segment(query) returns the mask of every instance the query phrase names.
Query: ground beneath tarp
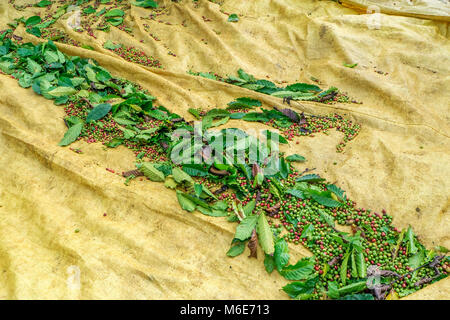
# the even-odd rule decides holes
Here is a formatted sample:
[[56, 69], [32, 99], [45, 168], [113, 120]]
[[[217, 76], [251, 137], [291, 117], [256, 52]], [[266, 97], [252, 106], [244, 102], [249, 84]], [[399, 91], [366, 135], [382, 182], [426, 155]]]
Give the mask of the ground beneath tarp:
[[[373, 28], [370, 15], [360, 15], [355, 11], [330, 1], [261, 1], [256, 2], [225, 1], [221, 6], [207, 1], [166, 2], [167, 12], [154, 20], [141, 20], [149, 15], [150, 9], [132, 7], [125, 20], [133, 30], [132, 35], [113, 27], [109, 33], [96, 31], [97, 39], [73, 31], [62, 21], [58, 23], [73, 39], [93, 47], [94, 51], [63, 44], [58, 47], [67, 54], [93, 58], [116, 75], [136, 82], [158, 97], [159, 103], [189, 119], [188, 107], [224, 107], [229, 101], [242, 96], [257, 98], [266, 106], [281, 106], [282, 100], [227, 84], [186, 74], [188, 70], [234, 75], [239, 67], [258, 78], [266, 78], [276, 83], [310, 82], [310, 76], [319, 79], [324, 87], [336, 86], [364, 104], [345, 104], [291, 103], [296, 110], [319, 114], [337, 112], [362, 124], [361, 133], [339, 155], [334, 147], [341, 137], [339, 133], [297, 139], [299, 144], [291, 143], [289, 151], [305, 156], [309, 161], [304, 166], [312, 167], [329, 181], [336, 181], [358, 205], [375, 210], [386, 209], [394, 218], [394, 225], [402, 229], [410, 225], [427, 248], [437, 245], [449, 247], [450, 133], [449, 119], [450, 83], [450, 48], [448, 23], [400, 16], [381, 15], [380, 28]], [[232, 259], [225, 255], [233, 236], [235, 226], [225, 220], [182, 211], [172, 191], [147, 181], [136, 181], [127, 187], [121, 178], [104, 170], [109, 167], [121, 172], [134, 167], [134, 154], [125, 148], [105, 151], [101, 145], [79, 142], [74, 146], [83, 150], [82, 156], [57, 145], [66, 129], [62, 120], [65, 111], [31, 91], [21, 88], [14, 79], [0, 74], [0, 299], [287, 299], [287, 295], [279, 290], [287, 281], [275, 273], [267, 275], [259, 253], [257, 262], [245, 254]], [[146, 68], [126, 61], [102, 47], [107, 39], [140, 48], [160, 61], [163, 69]], [[423, 299], [446, 299], [450, 292], [448, 278], [407, 297]], [[12, 19], [45, 9], [32, 8], [19, 12], [5, 2], [0, 5], [0, 19], [3, 30]], [[290, 246], [294, 260], [310, 253], [299, 246]], [[75, 290], [66, 284], [77, 275], [79, 269], [81, 287]], [[240, 15], [239, 23], [230, 23], [221, 11]], [[34, 42], [39, 41], [19, 27], [16, 33]], [[233, 121], [229, 123], [244, 129], [251, 125]], [[346, 68], [343, 63], [359, 63], [356, 68]], [[149, 24], [150, 31], [145, 30], [144, 23]]]

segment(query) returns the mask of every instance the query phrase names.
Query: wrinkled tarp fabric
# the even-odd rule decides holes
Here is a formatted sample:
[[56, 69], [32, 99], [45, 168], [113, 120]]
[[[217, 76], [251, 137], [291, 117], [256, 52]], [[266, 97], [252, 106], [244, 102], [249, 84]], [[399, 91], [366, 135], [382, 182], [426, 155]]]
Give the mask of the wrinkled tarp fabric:
[[368, 13], [373, 13], [375, 12], [393, 15], [397, 15], [429, 19], [450, 22], [450, 2], [445, 0], [369, 0], [340, 0], [342, 4], [349, 6], [358, 10], [362, 10]]
[[[223, 107], [235, 98], [246, 96], [260, 99], [266, 107], [283, 105], [279, 99], [227, 84], [189, 75], [186, 70], [234, 74], [239, 67], [258, 78], [266, 78], [277, 83], [310, 82], [310, 76], [320, 79], [323, 87], [336, 86], [364, 104], [345, 104], [291, 103], [296, 110], [319, 114], [335, 112], [359, 122], [363, 129], [341, 154], [336, 153], [335, 146], [341, 137], [339, 133], [298, 139], [284, 151], [302, 154], [309, 160], [298, 168], [313, 167], [328, 180], [337, 183], [360, 206], [378, 211], [384, 208], [394, 217], [394, 225], [401, 229], [410, 225], [428, 248], [438, 245], [449, 247], [450, 133], [449, 119], [450, 55], [449, 27], [447, 23], [399, 16], [382, 15], [380, 28], [370, 28], [369, 17], [330, 1], [247, 1], [231, 0], [221, 6], [202, 0], [196, 9], [191, 1], [167, 2], [167, 14], [159, 18], [172, 25], [145, 20], [161, 41], [154, 41], [144, 29], [140, 17], [148, 16], [150, 10], [133, 7], [125, 19], [133, 27], [133, 36], [114, 28], [108, 33], [98, 32], [98, 40], [73, 31], [62, 21], [57, 24], [79, 42], [95, 47], [93, 51], [62, 44], [57, 46], [66, 54], [94, 58], [115, 75], [137, 82], [158, 98], [159, 103], [191, 120], [188, 107]], [[262, 251], [257, 260], [248, 258], [248, 253], [232, 259], [226, 256], [236, 225], [225, 220], [182, 211], [173, 192], [158, 183], [137, 180], [126, 187], [123, 178], [104, 170], [109, 167], [119, 172], [134, 168], [133, 152], [121, 147], [105, 151], [101, 145], [78, 142], [73, 146], [83, 149], [82, 156], [57, 145], [65, 131], [63, 109], [29, 90], [21, 88], [13, 78], [0, 75], [0, 298], [7, 299], [284, 299], [289, 297], [279, 289], [288, 282], [275, 272], [268, 276], [264, 268]], [[140, 48], [159, 59], [165, 69], [151, 69], [127, 62], [102, 47], [106, 39]], [[442, 299], [450, 297], [448, 278], [407, 297], [412, 298]], [[0, 19], [3, 29], [9, 20], [41, 10], [33, 7], [19, 13], [3, 1], [0, 5]], [[293, 261], [310, 253], [300, 246], [290, 246]], [[239, 23], [230, 23], [220, 10], [241, 15]], [[40, 41], [19, 27], [16, 33], [33, 42]], [[251, 128], [254, 124], [232, 121], [227, 127]], [[346, 68], [343, 63], [358, 63], [357, 68]], [[168, 55], [168, 48], [178, 56]], [[212, 20], [206, 23], [202, 15]]]

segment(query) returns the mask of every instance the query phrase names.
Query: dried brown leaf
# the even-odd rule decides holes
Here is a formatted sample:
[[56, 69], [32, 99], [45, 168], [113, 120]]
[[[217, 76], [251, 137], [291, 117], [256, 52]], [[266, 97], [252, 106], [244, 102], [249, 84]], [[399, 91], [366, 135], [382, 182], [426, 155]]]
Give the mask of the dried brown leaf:
[[250, 253], [249, 258], [257, 258], [257, 252], [258, 240], [257, 236], [256, 229], [257, 228], [253, 229], [251, 237], [248, 243], [248, 248], [250, 249]]

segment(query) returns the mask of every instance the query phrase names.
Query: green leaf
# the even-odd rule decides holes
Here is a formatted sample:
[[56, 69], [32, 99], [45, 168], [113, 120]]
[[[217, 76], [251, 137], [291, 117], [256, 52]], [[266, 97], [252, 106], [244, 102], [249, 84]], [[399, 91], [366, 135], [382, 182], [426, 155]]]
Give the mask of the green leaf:
[[[48, 96], [48, 92], [52, 87], [51, 83], [47, 80], [43, 79], [41, 80], [40, 80], [38, 84], [39, 88], [39, 92], [38, 93], [43, 95], [44, 97], [48, 99], [52, 99], [56, 97], [49, 95]], [[34, 85], [36, 82], [36, 81], [32, 84]]]
[[119, 129], [123, 132], [124, 136], [122, 136], [126, 139], [130, 139], [134, 138], [137, 134], [137, 132], [133, 130], [125, 128], [120, 128], [119, 126]]
[[266, 271], [270, 274], [272, 273], [275, 267], [275, 261], [273, 255], [271, 255], [265, 254], [264, 264]]
[[85, 79], [82, 77], [74, 77], [70, 79], [70, 81], [73, 87], [75, 87], [79, 86], [85, 82]]
[[102, 103], [104, 104], [99, 104], [94, 107], [89, 113], [86, 119], [86, 122], [89, 122], [98, 120], [102, 118], [108, 114], [111, 109], [111, 104], [107, 103]]
[[[166, 177], [172, 174], [172, 166], [168, 164], [158, 163], [156, 165], [155, 163], [155, 168], [162, 172], [163, 172], [164, 176]], [[145, 152], [142, 152], [136, 156], [138, 157], [136, 158], [141, 159], [145, 154]]]
[[206, 72], [208, 73], [203, 72], [200, 72], [196, 75], [203, 77], [207, 79], [216, 80], [217, 80], [217, 77], [212, 73]]
[[73, 125], [81, 123], [82, 124], [84, 123], [83, 120], [78, 117], [74, 116], [70, 116], [72, 117], [65, 118], [66, 122], [67, 123], [69, 127], [73, 126]]
[[12, 22], [9, 22], [7, 25], [15, 29], [16, 28], [18, 27], [18, 22], [16, 21]]
[[242, 118], [242, 120], [247, 121], [267, 122], [270, 120], [265, 114], [256, 112], [248, 112], [250, 113], [246, 113]]
[[168, 114], [160, 110], [155, 109], [153, 110], [148, 110], [147, 109], [146, 114], [158, 120], [164, 120], [168, 119]]
[[194, 186], [194, 190], [197, 197], [200, 197], [201, 193], [202, 195], [203, 188], [201, 184], [199, 184], [195, 183]]
[[51, 90], [47, 92], [50, 95], [55, 97], [68, 96], [75, 94], [78, 90], [74, 88], [68, 87], [58, 87], [56, 88]]
[[159, 170], [155, 168], [154, 164], [148, 162], [144, 163], [143, 163], [139, 169], [146, 177], [153, 181], [157, 182], [161, 182], [165, 180], [165, 177], [163, 173]]
[[171, 189], [175, 189], [176, 188], [178, 184], [175, 181], [172, 176], [168, 176], [165, 181], [164, 186]]
[[216, 109], [212, 109], [207, 112], [206, 116], [208, 116], [212, 118], [220, 118], [225, 117], [230, 115], [230, 112], [226, 110], [220, 109], [214, 108]]
[[121, 47], [121, 44], [114, 44], [111, 40], [107, 40], [104, 44], [103, 47], [106, 49], [113, 50], [117, 49]]
[[94, 71], [90, 66], [86, 66], [85, 68], [86, 74], [87, 79], [90, 81], [94, 82], [98, 82], [98, 81], [96, 77], [96, 73]]
[[450, 250], [445, 247], [438, 245], [440, 246], [435, 246], [435, 250], [442, 253], [448, 253], [449, 251]]
[[331, 198], [331, 193], [324, 192], [320, 193], [314, 193], [310, 192], [311, 197], [318, 203], [327, 207], [339, 207], [343, 205], [339, 202]]
[[302, 156], [297, 154], [293, 154], [293, 155], [288, 156], [284, 159], [287, 161], [292, 162], [304, 162], [306, 161], [305, 157]]
[[227, 202], [223, 200], [219, 201], [216, 201], [212, 206], [213, 209], [220, 210], [224, 211], [227, 210], [228, 206]]
[[106, 8], [104, 8], [102, 9], [95, 14], [97, 17], [98, 17], [105, 13], [106, 12]]
[[105, 70], [100, 70], [100, 71], [96, 73], [96, 79], [99, 81], [104, 83], [105, 82], [111, 80], [112, 76], [111, 77], [110, 73]]
[[296, 197], [301, 199], [305, 199], [305, 197], [302, 191], [297, 189], [289, 189], [284, 192], [292, 195]]
[[104, 15], [105, 18], [110, 17], [120, 17], [124, 16], [125, 12], [119, 9], [113, 9], [109, 11]]
[[340, 278], [342, 282], [345, 286], [347, 278], [347, 273], [348, 261], [351, 253], [348, 249], [346, 253], [344, 256], [340, 269]]
[[364, 293], [362, 294], [353, 294], [347, 295], [339, 299], [342, 300], [375, 300], [374, 296], [372, 294]]
[[[247, 81], [237, 77], [231, 76], [229, 76], [227, 80], [227, 82], [230, 82], [236, 84], [234, 85], [241, 86], [243, 84], [247, 83]], [[235, 83], [236, 82], [238, 83]]]
[[419, 251], [413, 255], [408, 259], [408, 266], [409, 266], [414, 269], [420, 266], [424, 261], [424, 253], [423, 251]]
[[322, 178], [319, 175], [315, 174], [309, 174], [300, 177], [295, 180], [298, 182], [320, 182], [326, 180]]
[[203, 167], [203, 165], [201, 164], [186, 164], [182, 165], [182, 170], [191, 176], [197, 177], [200, 176], [205, 176], [209, 175], [208, 169]]
[[77, 139], [81, 133], [83, 128], [83, 123], [79, 123], [70, 127], [67, 131], [62, 139], [59, 143], [58, 145], [61, 146], [66, 146], [72, 143], [77, 140]]
[[24, 57], [31, 56], [34, 54], [34, 50], [33, 50], [26, 48], [18, 48], [17, 53], [20, 57]]
[[323, 210], [321, 209], [318, 210], [318, 211], [320, 215], [322, 221], [323, 219], [330, 227], [334, 228], [335, 226], [334, 218]]
[[345, 191], [333, 184], [329, 184], [327, 185], [326, 186], [328, 191], [330, 191], [334, 194], [342, 201], [346, 199], [345, 194], [344, 196]]
[[89, 45], [83, 44], [82, 43], [81, 48], [90, 50], [95, 51], [95, 48]]
[[227, 253], [227, 256], [232, 257], [238, 256], [239, 255], [243, 253], [245, 249], [245, 242], [239, 241], [239, 242], [230, 248]]
[[177, 167], [176, 167], [172, 169], [172, 174], [174, 178], [177, 183], [185, 183], [189, 185], [193, 185], [194, 184], [194, 180], [191, 177], [191, 176], [186, 173], [181, 169]]
[[361, 252], [357, 252], [356, 255], [356, 267], [360, 278], [364, 278], [367, 276], [366, 269], [366, 265], [363, 253]]
[[256, 205], [256, 201], [254, 199], [250, 201], [243, 207], [243, 211], [245, 215], [246, 216], [250, 216], [252, 213]]
[[96, 12], [96, 9], [94, 8], [90, 5], [90, 6], [84, 9], [83, 8], [83, 13], [86, 14], [91, 14]]
[[50, 20], [49, 20], [45, 22], [40, 23], [34, 26], [36, 28], [41, 29], [49, 27], [51, 25], [57, 21], [54, 19]]
[[214, 117], [206, 116], [202, 119], [202, 129], [205, 130], [211, 127], [212, 126], [213, 118]]
[[274, 246], [273, 235], [271, 231], [270, 227], [264, 213], [262, 212], [259, 216], [258, 223], [256, 229], [258, 236], [259, 243], [266, 254], [273, 254], [274, 252]]
[[305, 281], [299, 282], [294, 282], [287, 285], [282, 288], [284, 292], [286, 292], [291, 298], [295, 298], [300, 299], [309, 297], [313, 292], [315, 288], [315, 286], [319, 278], [320, 277], [316, 276]]
[[357, 66], [358, 64], [359, 63], [349, 64], [345, 63], [342, 65], [349, 68], [353, 68]]
[[240, 79], [247, 81], [254, 81], [254, 77], [246, 73], [244, 70], [240, 69], [237, 72], [239, 76]]
[[340, 288], [339, 289], [338, 291], [340, 296], [343, 296], [348, 294], [360, 292], [366, 289], [367, 288], [366, 281], [359, 281], [361, 282], [356, 282]]
[[210, 206], [204, 201], [198, 197], [194, 195], [185, 193], [187, 194], [184, 194], [185, 197], [190, 200], [197, 205], [197, 209], [205, 209], [210, 210]]
[[27, 70], [33, 75], [34, 75], [41, 72], [42, 71], [42, 67], [38, 63], [33, 60], [29, 58], [27, 58]]
[[310, 258], [304, 258], [300, 260], [294, 265], [290, 265], [283, 268], [280, 272], [280, 274], [286, 278], [288, 280], [304, 280], [311, 276], [314, 270], [314, 260]]
[[117, 26], [123, 23], [123, 18], [119, 17], [109, 17], [111, 18], [107, 18], [106, 21], [110, 23], [111, 25], [116, 26]]
[[229, 22], [238, 22], [239, 20], [239, 18], [237, 14], [230, 14], [227, 20]]
[[155, 1], [151, 0], [143, 0], [145, 1], [135, 2], [134, 1], [133, 5], [146, 8], [157, 8], [158, 6], [158, 5]]
[[224, 211], [225, 210], [220, 210], [212, 208], [206, 208], [199, 206], [197, 206], [197, 210], [201, 212], [202, 214], [214, 217], [223, 217], [228, 216], [228, 212]]
[[24, 73], [19, 79], [19, 85], [24, 88], [29, 88], [32, 84], [32, 76], [30, 74], [26, 73]]
[[209, 128], [216, 127], [226, 124], [229, 120], [231, 118], [227, 116], [228, 117], [224, 117], [219, 120], [215, 121], [210, 124]]
[[284, 238], [281, 238], [276, 241], [275, 246], [274, 255], [275, 265], [278, 271], [281, 271], [287, 264], [289, 260], [289, 250], [288, 245]]
[[333, 92], [338, 92], [338, 89], [335, 87], [330, 87], [330, 88], [326, 90], [321, 92], [318, 96], [319, 97], [323, 97]]
[[256, 225], [258, 221], [259, 216], [258, 215], [254, 215], [252, 216], [248, 216], [243, 219], [239, 224], [236, 229], [236, 231], [235, 238], [240, 240], [243, 241], [251, 237], [252, 232]]
[[283, 144], [288, 144], [288, 141], [282, 136], [275, 132], [267, 130], [265, 130], [264, 129], [263, 134], [268, 140], [276, 141]]
[[414, 254], [417, 253], [418, 250], [415, 244], [414, 234], [410, 225], [405, 235], [408, 242], [408, 253]]
[[321, 90], [318, 86], [304, 83], [296, 83], [286, 87], [287, 92], [288, 91], [299, 92], [307, 92], [311, 91], [320, 92]]
[[29, 17], [25, 22], [25, 25], [26, 27], [33, 26], [41, 22], [43, 20], [38, 16], [33, 16]]
[[52, 18], [54, 19], [58, 19], [60, 17], [65, 14], [66, 10], [66, 9], [67, 8], [63, 7], [59, 9], [58, 9], [55, 14], [53, 14]]
[[196, 204], [185, 196], [187, 195], [178, 190], [176, 192], [177, 198], [182, 209], [183, 209], [189, 212], [193, 212], [195, 210], [196, 206]]
[[37, 27], [31, 27], [33, 28], [28, 28], [27, 27], [26, 32], [31, 34], [37, 37], [41, 37], [41, 30]]
[[351, 264], [351, 277], [356, 278], [358, 277], [358, 273], [356, 265], [355, 254], [356, 254], [354, 249], [353, 249], [350, 256]]
[[401, 245], [403, 241], [405, 233], [405, 230], [401, 230], [403, 231], [401, 232], [398, 238], [394, 252], [393, 258], [394, 260], [397, 256], [399, 248]]
[[283, 200], [282, 197], [285, 191], [284, 192], [284, 187], [279, 181], [276, 177], [273, 177], [269, 183], [269, 191], [277, 198], [281, 201]]
[[35, 5], [38, 7], [44, 7], [48, 6], [52, 4], [52, 2], [48, 0], [43, 0], [39, 2]]
[[9, 49], [5, 46], [0, 46], [0, 56], [3, 56], [7, 54]]
[[338, 286], [336, 282], [328, 282], [328, 289], [327, 293], [328, 297], [333, 298], [331, 299], [336, 299], [340, 297], [338, 289]]
[[12, 62], [8, 61], [1, 61], [0, 64], [0, 70], [8, 74], [10, 74], [14, 72], [14, 64]]
[[198, 110], [197, 109], [189, 108], [188, 110], [196, 119], [200, 119], [200, 114]]
[[258, 100], [246, 97], [240, 97], [242, 98], [237, 98], [236, 101], [229, 102], [228, 105], [227, 109], [232, 109], [249, 108], [254, 109], [254, 107], [259, 107], [262, 105], [260, 101]]
[[112, 139], [107, 143], [104, 145], [110, 148], [115, 148], [122, 144], [124, 140], [119, 138], [114, 138]]
[[271, 96], [282, 98], [290, 97], [291, 99], [296, 100], [300, 100], [301, 98], [308, 97], [312, 97], [316, 96], [312, 93], [299, 92], [291, 91], [276, 91], [271, 94]]
[[417, 291], [417, 289], [415, 288], [411, 289], [408, 289], [403, 291], [399, 291], [398, 293], [398, 297], [401, 298], [405, 296], [409, 295]]
[[276, 86], [273, 82], [263, 79], [259, 79], [261, 80], [257, 80], [256, 83], [257, 84], [263, 85], [267, 88], [276, 88]]
[[305, 237], [309, 239], [313, 234], [314, 229], [314, 225], [312, 224], [308, 224], [308, 226], [306, 226], [303, 230], [302, 235], [301, 233], [301, 238], [305, 238]]
[[57, 53], [51, 50], [46, 50], [44, 53], [44, 57], [46, 62], [49, 64], [54, 63], [59, 61], [59, 58]]
[[128, 125], [135, 125], [136, 123], [136, 122], [131, 120], [119, 117], [114, 117], [113, 119], [119, 124], [127, 126]]
[[262, 172], [258, 172], [255, 178], [253, 187], [255, 188], [257, 186], [261, 186], [264, 180], [264, 174]]
[[247, 83], [245, 84], [244, 84], [240, 87], [245, 88], [251, 90], [256, 91], [265, 87], [262, 85], [261, 85], [254, 83]]

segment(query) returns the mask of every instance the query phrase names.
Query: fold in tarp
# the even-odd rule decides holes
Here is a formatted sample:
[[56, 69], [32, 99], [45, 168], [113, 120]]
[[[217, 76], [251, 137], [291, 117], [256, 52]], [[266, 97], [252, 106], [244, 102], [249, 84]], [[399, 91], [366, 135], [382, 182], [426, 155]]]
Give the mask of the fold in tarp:
[[[264, 107], [281, 106], [283, 100], [228, 84], [186, 74], [188, 70], [233, 75], [240, 68], [260, 79], [264, 78], [277, 83], [311, 82], [310, 77], [319, 79], [322, 87], [337, 87], [362, 104], [340, 103], [329, 105], [311, 102], [290, 102], [293, 109], [315, 114], [338, 113], [359, 123], [362, 127], [360, 134], [346, 146], [343, 153], [336, 153], [336, 145], [342, 136], [337, 132], [295, 139], [284, 151], [301, 154], [308, 160], [297, 168], [312, 167], [329, 181], [336, 182], [359, 206], [378, 211], [384, 208], [394, 217], [393, 224], [399, 228], [411, 227], [428, 249], [438, 245], [449, 247], [450, 133], [449, 119], [450, 83], [450, 44], [447, 23], [408, 17], [383, 15], [379, 28], [371, 28], [370, 16], [330, 1], [266, 0], [252, 1], [230, 0], [220, 5], [205, 1], [158, 2], [166, 8], [155, 20], [148, 19], [151, 10], [132, 6], [124, 19], [132, 34], [112, 27], [109, 33], [95, 30], [96, 38], [71, 30], [62, 18], [56, 25], [79, 43], [91, 46], [94, 51], [66, 44], [56, 43], [64, 53], [94, 59], [117, 76], [136, 82], [157, 98], [157, 102], [191, 120], [188, 108], [222, 108], [237, 97], [252, 97], [261, 100]], [[189, 213], [181, 209], [173, 191], [157, 183], [136, 180], [127, 187], [123, 178], [109, 172], [106, 168], [121, 172], [134, 168], [134, 154], [124, 147], [105, 151], [101, 143], [90, 144], [80, 141], [70, 147], [82, 149], [83, 155], [57, 145], [66, 130], [63, 120], [65, 110], [28, 89], [21, 88], [15, 79], [0, 74], [0, 299], [288, 299], [280, 288], [288, 282], [275, 272], [270, 275], [265, 271], [262, 252], [258, 252], [258, 260], [248, 258], [248, 253], [232, 259], [226, 256], [235, 231], [235, 224], [197, 212]], [[148, 68], [125, 60], [102, 46], [107, 39], [140, 49], [161, 61], [162, 69]], [[450, 295], [448, 277], [407, 297], [421, 299], [447, 299]], [[34, 7], [18, 11], [4, 0], [0, 5], [0, 20], [3, 30], [11, 20], [46, 10]], [[300, 245], [290, 245], [292, 260], [311, 254]], [[265, 125], [233, 120], [226, 126], [244, 129]], [[27, 33], [20, 25], [15, 34], [35, 43], [42, 40]], [[223, 12], [239, 14], [239, 22], [231, 23]], [[438, 15], [436, 9], [421, 7], [423, 16]], [[377, 1], [384, 10], [392, 8], [387, 1]], [[443, 3], [441, 17], [448, 17], [448, 7]], [[80, 287], [69, 286], [76, 279], [80, 280]], [[355, 68], [344, 67], [346, 63], [358, 63]]]
[[450, 20], [450, 2], [443, 0], [379, 0], [340, 0], [340, 2], [347, 6], [355, 9], [359, 11], [363, 11], [370, 14], [375, 13], [379, 13], [412, 17], [423, 19], [428, 19], [449, 22]]

